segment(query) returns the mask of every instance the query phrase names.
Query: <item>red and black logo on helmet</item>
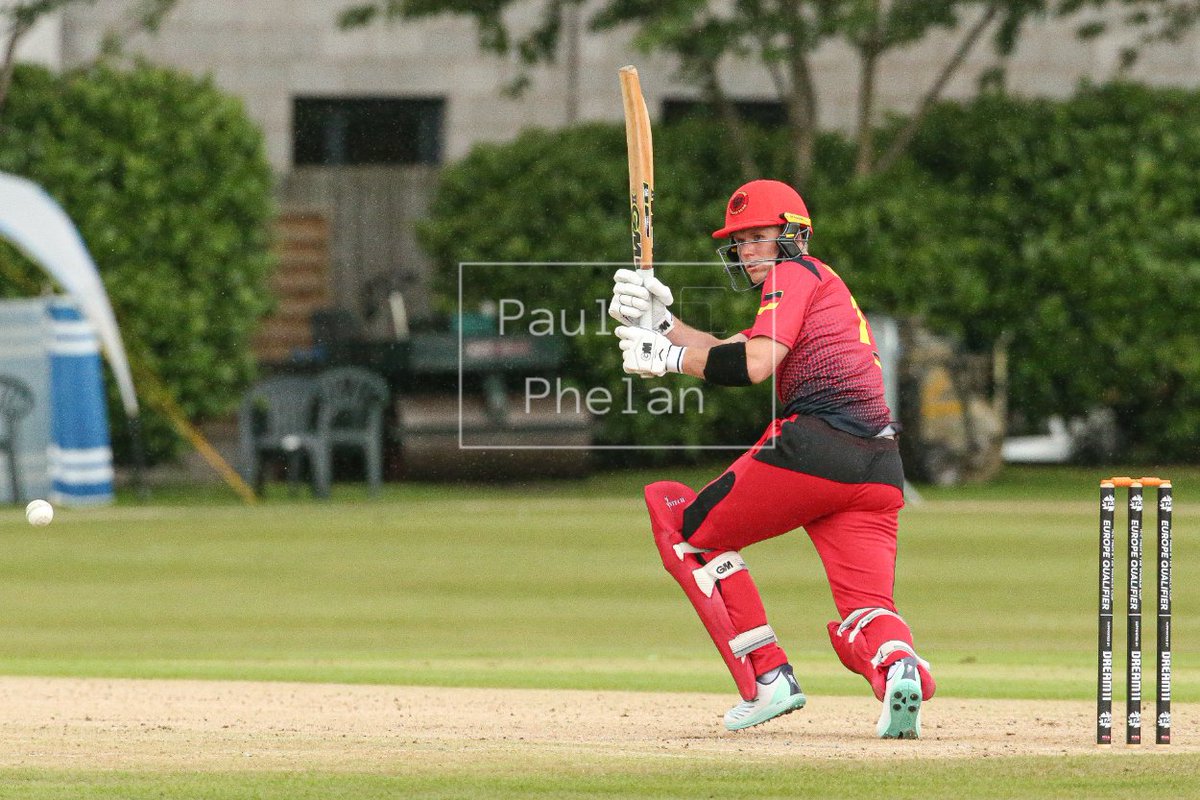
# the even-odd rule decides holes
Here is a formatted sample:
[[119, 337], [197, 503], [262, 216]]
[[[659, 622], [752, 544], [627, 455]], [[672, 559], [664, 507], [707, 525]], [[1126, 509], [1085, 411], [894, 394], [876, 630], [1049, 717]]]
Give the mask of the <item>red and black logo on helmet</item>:
[[745, 210], [748, 204], [748, 194], [744, 191], [737, 191], [731, 197], [729, 201], [727, 210], [730, 215], [735, 215], [739, 214]]

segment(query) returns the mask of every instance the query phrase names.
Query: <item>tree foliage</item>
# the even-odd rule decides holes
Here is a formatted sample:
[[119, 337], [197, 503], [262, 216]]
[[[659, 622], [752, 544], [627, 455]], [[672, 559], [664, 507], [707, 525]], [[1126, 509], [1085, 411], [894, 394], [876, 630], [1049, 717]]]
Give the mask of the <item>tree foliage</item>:
[[1055, 411], [1080, 412], [1095, 404], [1114, 408], [1123, 427], [1144, 452], [1162, 457], [1194, 458], [1200, 445], [1200, 361], [1195, 352], [1200, 314], [1200, 188], [1187, 167], [1200, 153], [1200, 94], [1117, 84], [1101, 88], [1086, 88], [1067, 104], [986, 97], [967, 107], [947, 106], [931, 119], [915, 148], [915, 158], [971, 203], [965, 212], [979, 220], [970, 225], [974, 242], [986, 242], [988, 258], [974, 261], [987, 313], [958, 322], [967, 337], [985, 342], [1003, 329], [1018, 333], [1013, 345], [1014, 406], [1037, 419]]
[[[16, 48], [43, 18], [73, 6], [94, 4], [97, 0], [17, 0], [0, 7], [0, 19], [7, 22], [0, 48], [0, 110], [2, 110], [9, 90], [14, 69]], [[124, 13], [117, 23], [104, 32], [101, 50], [106, 55], [118, 53], [127, 39], [140, 31], [156, 31], [179, 0], [124, 0]]]
[[[240, 102], [218, 91], [209, 81], [142, 64], [127, 71], [101, 66], [56, 76], [38, 67], [18, 67], [7, 112], [0, 126], [0, 170], [28, 177], [43, 186], [64, 208], [80, 230], [110, 296], [132, 362], [162, 379], [189, 418], [200, 419], [230, 410], [253, 371], [249, 335], [269, 304], [265, 281], [270, 264], [269, 224], [273, 214], [271, 172], [264, 153], [261, 133], [248, 118]], [[6, 249], [0, 255], [8, 279], [0, 285], [4, 295], [28, 294], [28, 286], [44, 283], [41, 273]], [[145, 421], [152, 452], [165, 455], [175, 441], [165, 422], [150, 413]], [[124, 419], [113, 402], [114, 444], [123, 445]]]
[[[1119, 66], [1122, 71], [1127, 70], [1134, 65], [1143, 47], [1158, 43], [1178, 43], [1200, 23], [1200, 0], [1063, 0], [1064, 11], [1073, 12], [1083, 9], [1114, 7], [1120, 10], [1118, 21], [1124, 30], [1134, 32], [1133, 40], [1120, 48]], [[1093, 19], [1081, 25], [1079, 31], [1081, 37], [1088, 39], [1103, 35], [1111, 31], [1113, 26], [1106, 19]]]
[[[1011, 411], [1030, 421], [1111, 406], [1139, 455], [1194, 459], [1200, 444], [1200, 362], [1195, 346], [1200, 326], [1200, 186], [1187, 172], [1200, 156], [1200, 94], [1115, 85], [1082, 89], [1074, 99], [1062, 103], [988, 95], [965, 105], [941, 104], [933, 108], [911, 151], [889, 175], [853, 182], [854, 144], [829, 134], [818, 140], [817, 168], [805, 196], [814, 220], [813, 252], [844, 275], [865, 312], [916, 316], [978, 350], [987, 350], [1002, 335], [1011, 336]], [[625, 261], [628, 245], [623, 134], [618, 126], [594, 125], [560, 133], [529, 132], [510, 144], [481, 146], [444, 172], [423, 238], [434, 259], [446, 266], [445, 297], [455, 298], [454, 264], [463, 261]], [[720, 223], [727, 193], [740, 181], [728, 142], [713, 122], [694, 122], [656, 130], [658, 185], [655, 213], [656, 261], [707, 261], [711, 267], [663, 268], [663, 276], [675, 286], [723, 282], [708, 233]], [[548, 304], [591, 307], [610, 290], [611, 269], [508, 271], [486, 290], [545, 297]], [[715, 390], [711, 415], [690, 419], [686, 435], [711, 441], [761, 425], [768, 400], [734, 390]], [[571, 376], [586, 386], [620, 379], [611, 337], [572, 338]], [[685, 434], [673, 420], [607, 418], [604, 442], [670, 443]], [[788, 162], [787, 135], [754, 133], [751, 147], [770, 175]], [[754, 314], [738, 304], [742, 296], [727, 291], [709, 294], [712, 317], [734, 325]]]
[[[747, 151], [748, 134], [724, 83], [722, 65], [733, 59], [756, 61], [768, 72], [773, 90], [788, 118], [790, 166], [786, 174], [796, 185], [805, 186], [814, 171], [816, 139], [823, 126], [817, 91], [823, 81], [846, 82], [846, 74], [822, 75], [811, 57], [824, 44], [848, 46], [859, 60], [854, 175], [864, 177], [889, 171], [907, 150], [926, 112], [939, 100], [946, 86], [978, 44], [989, 36], [1000, 59], [1013, 52], [1026, 25], [1034, 18], [1075, 16], [1091, 10], [1122, 6], [1129, 11], [1125, 21], [1144, 31], [1144, 37], [1126, 49], [1125, 58], [1129, 62], [1140, 46], [1151, 41], [1176, 41], [1200, 19], [1199, 0], [731, 0], [604, 0], [589, 19], [592, 30], [632, 29], [635, 46], [645, 52], [674, 56], [679, 79], [695, 88], [737, 146], [732, 153], [747, 180], [763, 172]], [[521, 65], [556, 60], [565, 11], [581, 5], [580, 0], [541, 0], [539, 23], [517, 35], [505, 17], [507, 11], [525, 0], [373, 0], [344, 7], [337, 21], [345, 29], [385, 20], [418, 19], [446, 13], [469, 16], [476, 20], [482, 49], [496, 54], [516, 54]], [[882, 142], [875, 135], [878, 114], [875, 85], [881, 59], [888, 54], [916, 44], [935, 31], [955, 30], [956, 46], [932, 74], [914, 77], [924, 87], [909, 124], [896, 129]], [[1100, 23], [1080, 24], [1080, 36], [1093, 36], [1105, 30]], [[995, 82], [1004, 72], [999, 66], [985, 76]], [[516, 83], [523, 86], [530, 78], [524, 72]]]

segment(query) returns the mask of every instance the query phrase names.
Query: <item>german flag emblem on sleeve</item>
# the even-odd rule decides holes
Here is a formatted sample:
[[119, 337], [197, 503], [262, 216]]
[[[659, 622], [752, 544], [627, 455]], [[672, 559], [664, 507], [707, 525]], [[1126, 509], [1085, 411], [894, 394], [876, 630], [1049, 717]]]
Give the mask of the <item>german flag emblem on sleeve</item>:
[[762, 300], [762, 304], [757, 313], [760, 315], [766, 311], [771, 310], [777, 307], [783, 296], [784, 292], [781, 290], [764, 294]]

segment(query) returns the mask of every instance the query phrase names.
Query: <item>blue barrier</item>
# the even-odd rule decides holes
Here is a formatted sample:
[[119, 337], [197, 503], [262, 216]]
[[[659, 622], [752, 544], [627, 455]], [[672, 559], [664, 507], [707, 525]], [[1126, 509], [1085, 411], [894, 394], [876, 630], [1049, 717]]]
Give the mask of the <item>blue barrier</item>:
[[70, 506], [102, 504], [113, 501], [113, 477], [112, 455], [98, 341], [95, 331], [70, 301], [55, 300], [48, 304], [52, 333], [50, 348], [51, 442], [49, 450], [49, 466], [52, 502]]

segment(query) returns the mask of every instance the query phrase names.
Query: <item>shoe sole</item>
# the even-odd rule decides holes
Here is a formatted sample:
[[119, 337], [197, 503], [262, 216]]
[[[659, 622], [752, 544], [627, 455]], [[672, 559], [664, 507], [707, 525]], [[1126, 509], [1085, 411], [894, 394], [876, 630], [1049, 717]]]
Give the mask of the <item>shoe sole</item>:
[[741, 730], [758, 725], [803, 708], [806, 703], [806, 696], [801, 693], [791, 695], [781, 703], [767, 707], [758, 712], [732, 724], [726, 722], [725, 727], [731, 731]]
[[880, 739], [918, 739], [920, 734], [921, 687], [918, 681], [910, 679], [900, 679], [888, 687], [888, 693], [884, 700], [883, 708], [876, 731]]

